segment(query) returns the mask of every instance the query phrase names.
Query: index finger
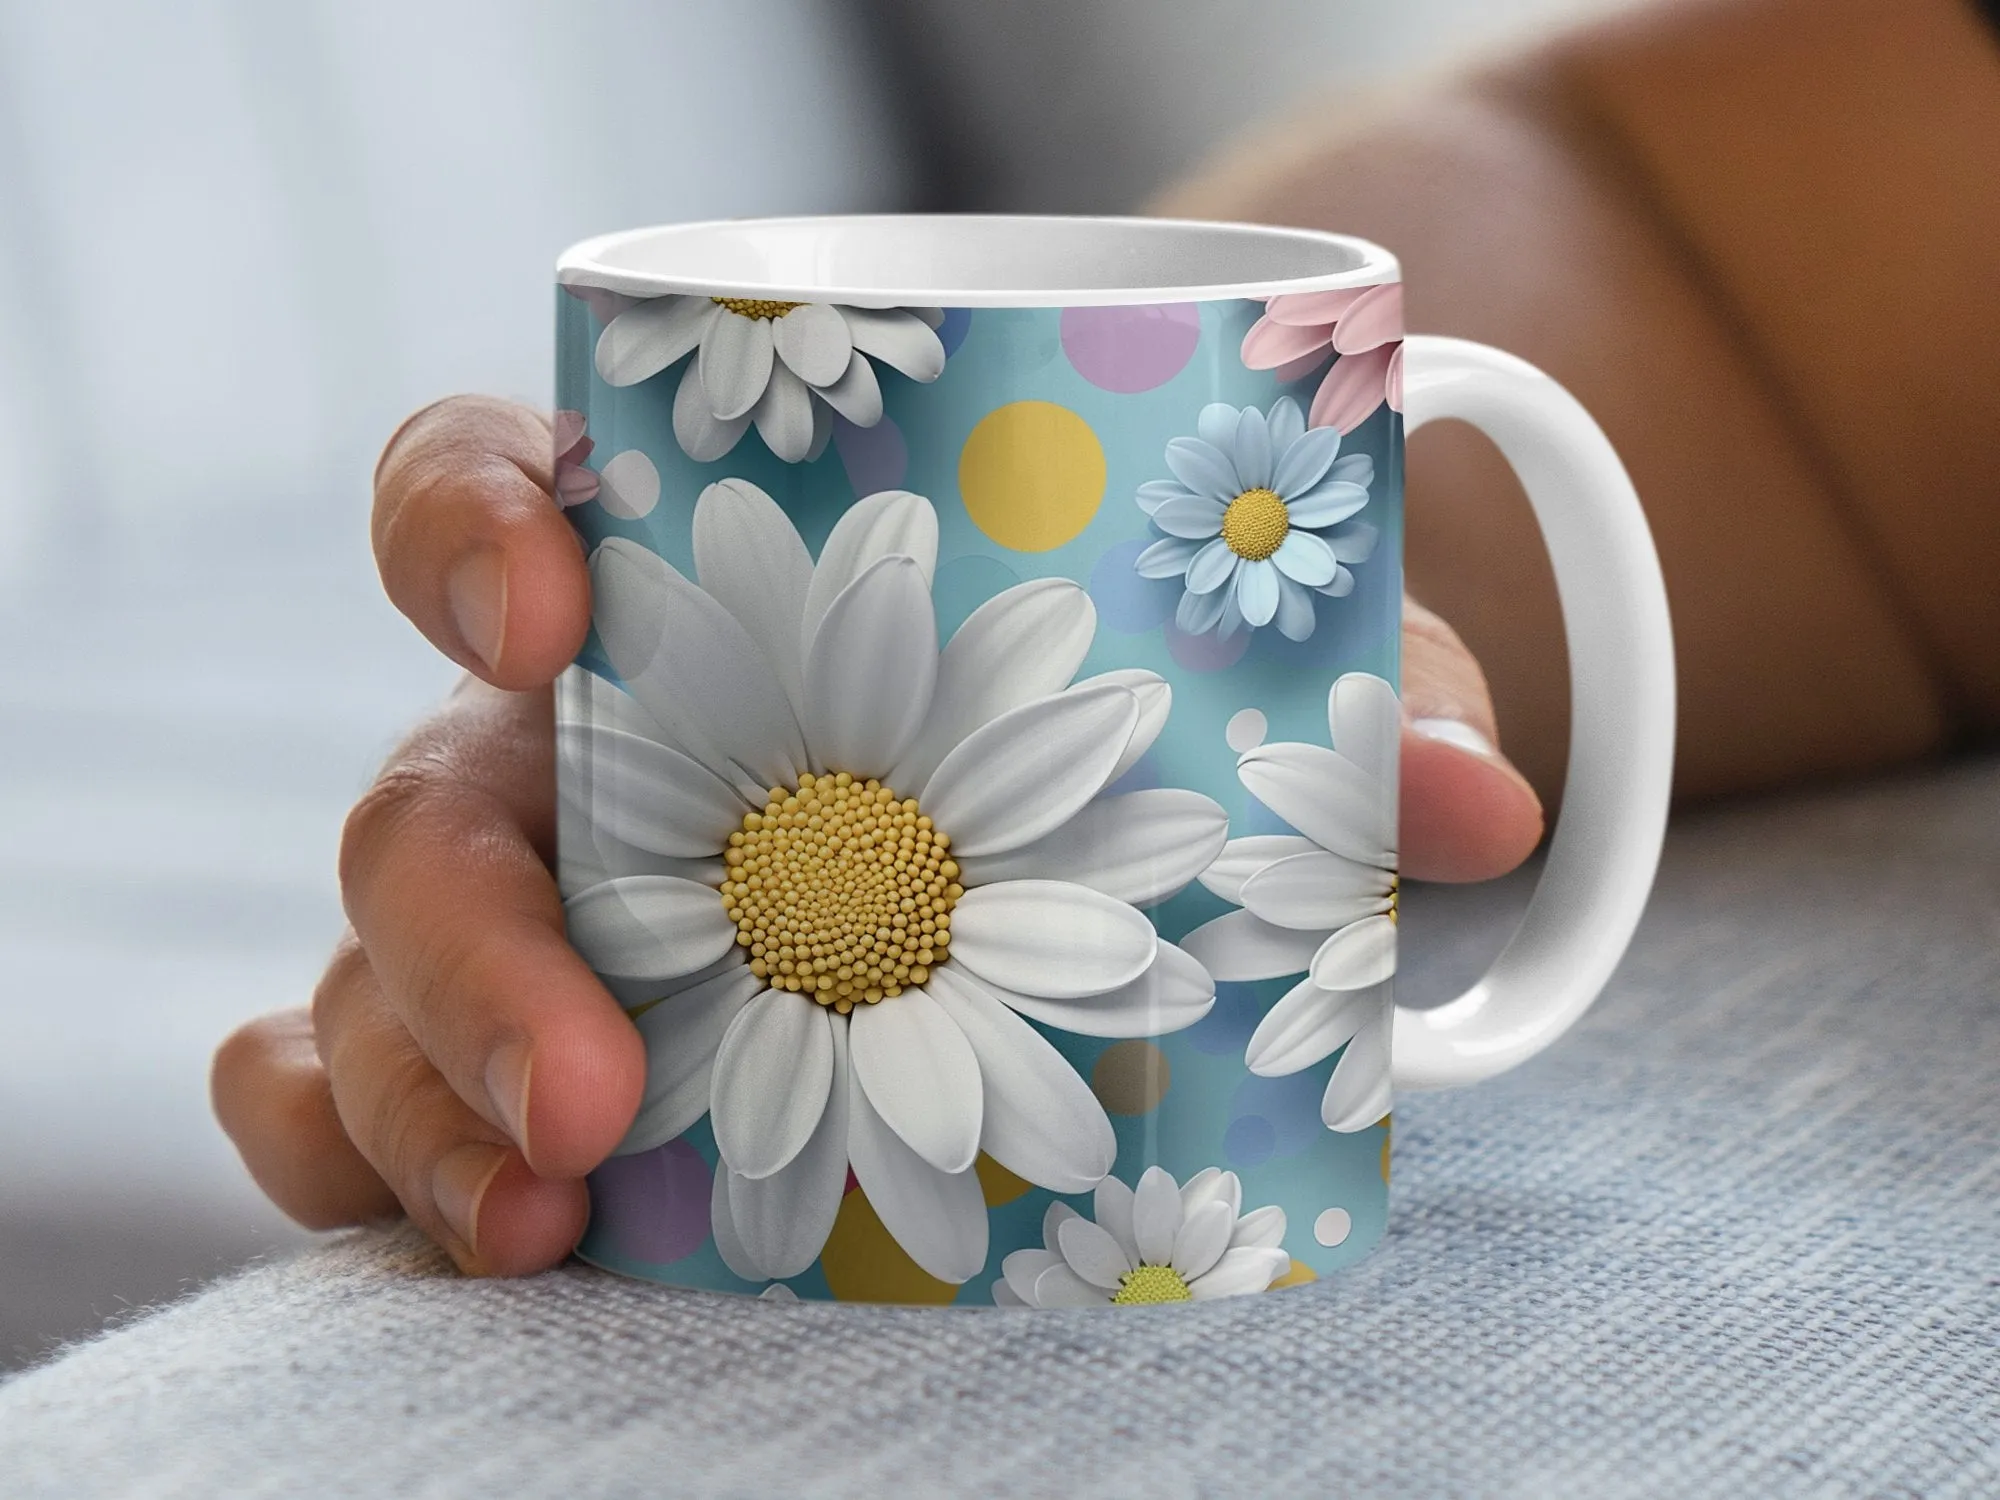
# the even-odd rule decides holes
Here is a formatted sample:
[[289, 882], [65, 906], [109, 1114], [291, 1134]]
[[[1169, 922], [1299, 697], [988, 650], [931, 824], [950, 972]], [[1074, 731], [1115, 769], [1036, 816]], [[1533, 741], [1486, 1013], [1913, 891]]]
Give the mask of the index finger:
[[377, 468], [371, 531], [381, 577], [390, 599], [445, 655], [495, 686], [516, 690], [546, 685], [575, 656], [589, 627], [589, 585], [581, 549], [555, 500], [553, 434], [547, 418], [529, 408], [491, 398], [459, 396], [436, 403], [412, 416], [388, 443]]

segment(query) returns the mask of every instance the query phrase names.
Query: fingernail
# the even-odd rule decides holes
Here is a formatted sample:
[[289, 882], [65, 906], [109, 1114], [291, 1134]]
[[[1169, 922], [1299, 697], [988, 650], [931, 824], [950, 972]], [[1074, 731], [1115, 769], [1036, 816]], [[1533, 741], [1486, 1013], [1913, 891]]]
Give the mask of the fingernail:
[[531, 1074], [531, 1055], [526, 1042], [512, 1041], [502, 1044], [491, 1053], [485, 1072], [485, 1084], [498, 1121], [521, 1149], [525, 1157], [529, 1154], [528, 1127]]
[[483, 1197], [508, 1156], [505, 1148], [488, 1142], [469, 1142], [452, 1149], [439, 1159], [433, 1170], [433, 1200], [438, 1212], [469, 1253], [477, 1254], [479, 1213]]
[[1410, 726], [1415, 732], [1427, 738], [1444, 742], [1489, 758], [1496, 755], [1496, 748], [1479, 730], [1459, 720], [1433, 717], [1412, 719]]
[[447, 595], [453, 619], [463, 642], [489, 671], [495, 668], [500, 657], [505, 629], [507, 584], [504, 554], [494, 548], [479, 548], [456, 564], [447, 581]]

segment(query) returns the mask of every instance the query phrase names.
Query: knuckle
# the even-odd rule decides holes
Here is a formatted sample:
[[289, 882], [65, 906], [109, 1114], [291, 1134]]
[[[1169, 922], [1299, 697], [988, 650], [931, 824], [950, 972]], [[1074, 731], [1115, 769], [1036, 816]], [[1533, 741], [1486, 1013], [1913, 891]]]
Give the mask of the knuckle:
[[406, 835], [415, 821], [444, 795], [444, 776], [432, 757], [405, 752], [385, 768], [351, 808], [343, 824], [338, 857], [338, 874], [343, 891], [351, 894], [363, 886], [368, 876]]
[[331, 1067], [333, 1043], [343, 1032], [350, 1005], [368, 974], [369, 966], [367, 958], [350, 928], [339, 942], [313, 993], [310, 1008], [315, 1042], [323, 1063]]

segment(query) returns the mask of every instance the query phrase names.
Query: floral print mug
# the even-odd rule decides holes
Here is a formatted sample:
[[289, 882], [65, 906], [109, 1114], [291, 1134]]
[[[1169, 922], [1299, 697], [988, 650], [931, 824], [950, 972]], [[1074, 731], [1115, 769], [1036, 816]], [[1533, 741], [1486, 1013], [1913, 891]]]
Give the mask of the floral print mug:
[[[619, 1151], [594, 1174], [585, 1259], [657, 1281], [776, 1297], [1048, 1307], [1197, 1301], [1307, 1283], [1364, 1254], [1385, 1223], [1392, 1089], [1471, 1082], [1544, 1047], [1590, 1004], [1630, 937], [1658, 861], [1672, 751], [1672, 663], [1661, 578], [1636, 497], [1603, 435], [1570, 397], [1528, 365], [1475, 344], [1405, 335], [1397, 263], [1366, 241], [1296, 230], [1135, 220], [879, 217], [683, 225], [608, 235], [560, 259], [556, 492], [590, 557], [594, 629], [557, 691], [561, 882], [571, 940], [628, 1011], [650, 1057], [643, 1106]], [[1485, 429], [1520, 473], [1546, 534], [1568, 618], [1575, 724], [1565, 807], [1524, 926], [1484, 980], [1439, 1010], [1395, 1006], [1403, 430], [1447, 415]]]

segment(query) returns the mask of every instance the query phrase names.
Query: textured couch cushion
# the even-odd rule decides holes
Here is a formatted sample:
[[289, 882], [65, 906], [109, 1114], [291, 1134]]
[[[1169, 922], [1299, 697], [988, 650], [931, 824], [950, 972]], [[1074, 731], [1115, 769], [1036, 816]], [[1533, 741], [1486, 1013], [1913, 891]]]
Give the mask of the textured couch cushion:
[[[1856, 791], [1705, 814], [1676, 829], [1657, 901], [1615, 987], [1563, 1045], [1507, 1078], [1465, 1093], [1407, 1098], [1397, 1112], [1397, 1207], [1388, 1243], [1350, 1273], [1297, 1291], [1159, 1312], [1048, 1314], [785, 1305], [665, 1290], [574, 1267], [520, 1284], [464, 1283], [406, 1235], [362, 1235], [244, 1275], [0, 1387], [0, 1468], [11, 1496], [352, 1493], [488, 1496], [714, 1494], [1406, 1494], [1993, 1495], [2000, 1490], [2000, 954], [2000, 765], [1988, 763]], [[1412, 940], [1448, 966], [1468, 964], [1518, 891], [1436, 893], [1414, 904]]]

